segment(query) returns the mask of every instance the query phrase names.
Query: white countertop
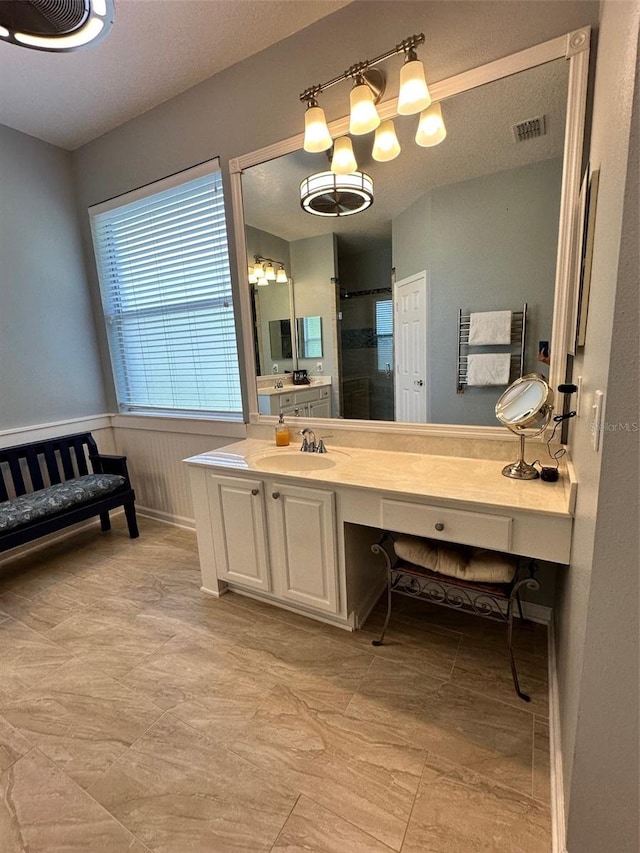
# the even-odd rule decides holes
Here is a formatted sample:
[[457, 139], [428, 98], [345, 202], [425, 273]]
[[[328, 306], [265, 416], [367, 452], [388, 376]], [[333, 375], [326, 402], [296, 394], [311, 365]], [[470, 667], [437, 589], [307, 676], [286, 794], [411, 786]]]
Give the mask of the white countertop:
[[280, 388], [273, 387], [273, 382], [270, 386], [262, 387], [258, 384], [257, 392], [258, 396], [269, 396], [313, 390], [318, 387], [331, 385], [331, 378], [322, 378], [320, 379], [314, 379], [308, 384], [300, 384], [286, 383]]
[[[265, 453], [272, 454], [297, 452], [298, 442], [284, 448], [277, 448], [272, 441], [246, 439], [185, 460], [189, 465], [248, 473], [279, 479], [311, 481], [336, 487], [345, 486], [398, 494], [408, 497], [432, 498], [442, 502], [472, 504], [478, 507], [509, 509], [566, 517], [572, 516], [576, 484], [572, 483], [567, 469], [561, 470], [560, 478], [555, 484], [539, 481], [518, 481], [502, 476], [503, 466], [514, 461], [514, 457], [501, 461], [335, 446], [336, 466], [327, 469], [289, 473], [272, 471], [260, 466]], [[328, 458], [331, 458], [332, 446], [328, 445]]]

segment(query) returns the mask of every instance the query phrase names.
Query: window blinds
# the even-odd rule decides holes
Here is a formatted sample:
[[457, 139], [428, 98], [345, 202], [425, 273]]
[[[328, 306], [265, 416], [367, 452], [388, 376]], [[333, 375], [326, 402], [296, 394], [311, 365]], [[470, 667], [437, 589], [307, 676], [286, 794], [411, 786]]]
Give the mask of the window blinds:
[[376, 312], [377, 363], [377, 370], [384, 372], [387, 370], [387, 366], [391, 366], [393, 362], [393, 304], [392, 300], [382, 300], [376, 302], [375, 308]]
[[239, 371], [221, 174], [216, 164], [209, 163], [206, 170], [200, 167], [175, 177], [90, 209], [91, 224], [113, 371], [121, 411], [168, 411], [238, 418], [242, 410]]

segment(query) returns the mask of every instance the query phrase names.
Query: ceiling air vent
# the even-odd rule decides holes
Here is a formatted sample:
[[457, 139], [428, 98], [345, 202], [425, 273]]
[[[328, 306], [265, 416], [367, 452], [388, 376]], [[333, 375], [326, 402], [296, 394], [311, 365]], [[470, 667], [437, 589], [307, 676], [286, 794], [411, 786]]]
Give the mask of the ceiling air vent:
[[512, 126], [513, 135], [516, 143], [525, 141], [534, 138], [539, 137], [546, 134], [545, 114], [537, 117], [520, 122]]

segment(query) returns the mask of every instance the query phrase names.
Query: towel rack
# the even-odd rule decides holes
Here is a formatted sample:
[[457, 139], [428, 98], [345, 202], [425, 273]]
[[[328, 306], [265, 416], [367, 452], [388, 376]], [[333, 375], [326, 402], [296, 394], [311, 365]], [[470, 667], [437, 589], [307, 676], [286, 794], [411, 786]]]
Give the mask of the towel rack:
[[[525, 301], [522, 311], [512, 312], [511, 340], [508, 345], [501, 346], [498, 351], [503, 352], [511, 350], [510, 382], [524, 374], [524, 366], [526, 339], [527, 313], [528, 305]], [[465, 313], [460, 309], [458, 313], [458, 352], [456, 378], [456, 389], [458, 394], [464, 393], [467, 383], [467, 359], [469, 352], [470, 311]], [[486, 352], [486, 348], [481, 348], [479, 352]]]

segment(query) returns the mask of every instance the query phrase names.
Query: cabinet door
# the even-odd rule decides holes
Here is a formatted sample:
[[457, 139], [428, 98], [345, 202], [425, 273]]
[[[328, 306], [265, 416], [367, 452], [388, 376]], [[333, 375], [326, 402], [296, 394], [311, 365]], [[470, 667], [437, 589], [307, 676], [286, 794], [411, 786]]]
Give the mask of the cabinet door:
[[334, 613], [338, 613], [336, 536], [335, 531], [335, 495], [331, 492], [275, 483], [270, 487], [271, 497], [268, 501], [274, 580], [278, 597], [307, 606], [313, 609]]
[[311, 402], [309, 405], [309, 416], [316, 418], [331, 418], [331, 401], [327, 399]]
[[209, 503], [218, 578], [245, 586], [267, 591], [271, 590], [263, 483], [259, 480], [225, 477], [210, 475], [208, 482]]

